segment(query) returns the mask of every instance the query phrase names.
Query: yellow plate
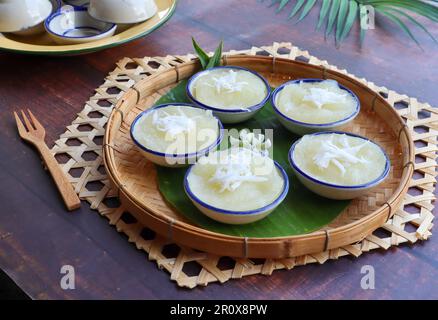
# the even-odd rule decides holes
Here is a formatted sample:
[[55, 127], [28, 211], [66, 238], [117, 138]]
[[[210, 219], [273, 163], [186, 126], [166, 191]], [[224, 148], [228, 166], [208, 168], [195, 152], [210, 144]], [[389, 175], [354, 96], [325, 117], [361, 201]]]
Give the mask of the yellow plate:
[[53, 42], [48, 34], [44, 33], [40, 35], [28, 37], [19, 36], [11, 34], [4, 34], [0, 33], [0, 49], [3, 50], [21, 53], [47, 55], [75, 55], [93, 52], [112, 47], [135, 40], [148, 34], [159, 28], [162, 25], [172, 16], [176, 8], [177, 0], [155, 0], [158, 8], [157, 14], [143, 23], [136, 24], [131, 27], [116, 34], [110, 37], [93, 42], [80, 44], [68, 45], [59, 45]]

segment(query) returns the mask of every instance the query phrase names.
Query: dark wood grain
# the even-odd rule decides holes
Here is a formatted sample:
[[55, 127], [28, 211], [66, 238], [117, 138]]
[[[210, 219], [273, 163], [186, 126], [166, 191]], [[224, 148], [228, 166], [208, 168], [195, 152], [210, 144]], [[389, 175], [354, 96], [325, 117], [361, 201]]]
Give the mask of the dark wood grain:
[[[368, 34], [363, 48], [359, 48], [356, 28], [349, 39], [337, 50], [332, 39], [324, 40], [322, 33], [313, 31], [318, 14], [317, 9], [303, 23], [295, 24], [286, 19], [288, 11], [275, 16], [274, 9], [253, 1], [233, 1], [183, 0], [179, 3], [175, 16], [163, 27], [146, 38], [120, 47], [84, 56], [56, 58], [0, 54], [0, 266], [30, 297], [38, 299], [163, 298], [202, 299], [208, 298], [305, 299], [390, 299], [413, 298], [438, 299], [438, 240], [434, 237], [424, 243], [365, 254], [359, 259], [345, 258], [320, 265], [311, 265], [288, 271], [275, 272], [271, 277], [253, 276], [244, 279], [191, 290], [180, 289], [169, 279], [169, 275], [158, 268], [101, 217], [84, 204], [81, 210], [73, 214], [67, 212], [48, 174], [42, 170], [38, 156], [30, 147], [21, 142], [16, 131], [12, 111], [29, 107], [47, 128], [47, 141], [50, 145], [72, 120], [117, 61], [123, 57], [159, 56], [169, 54], [184, 54], [192, 50], [190, 39], [192, 35], [206, 48], [212, 50], [221, 38], [225, 40], [225, 49], [245, 49], [251, 46], [269, 45], [274, 41], [288, 41], [331, 63], [374, 82], [438, 106], [437, 85], [438, 57], [436, 44], [418, 31], [418, 37], [423, 46], [423, 52], [399, 30], [386, 23]], [[76, 266], [77, 284], [75, 290], [65, 291], [60, 288], [60, 267], [66, 263]], [[376, 271], [376, 290], [362, 290], [360, 286], [362, 265], [373, 265]], [[436, 34], [436, 25], [425, 23]]]

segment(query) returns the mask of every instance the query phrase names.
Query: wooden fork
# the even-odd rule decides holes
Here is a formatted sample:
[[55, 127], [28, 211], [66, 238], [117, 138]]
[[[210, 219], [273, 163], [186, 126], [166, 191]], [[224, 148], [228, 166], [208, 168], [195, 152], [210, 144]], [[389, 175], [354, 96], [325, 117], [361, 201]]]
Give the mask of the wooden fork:
[[21, 114], [25, 124], [21, 121], [16, 112], [14, 114], [18, 129], [19, 134], [21, 138], [33, 144], [39, 151], [46, 165], [52, 176], [68, 210], [71, 211], [80, 207], [80, 200], [70, 183], [44, 141], [45, 135], [45, 129], [32, 113], [29, 109], [28, 111], [30, 118], [30, 120], [26, 115], [21, 109]]

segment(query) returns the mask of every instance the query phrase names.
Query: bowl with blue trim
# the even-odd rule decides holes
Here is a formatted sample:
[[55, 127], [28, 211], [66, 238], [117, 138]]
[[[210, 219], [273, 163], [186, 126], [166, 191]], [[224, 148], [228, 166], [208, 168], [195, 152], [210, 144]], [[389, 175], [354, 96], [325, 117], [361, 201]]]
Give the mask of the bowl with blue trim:
[[51, 15], [45, 22], [45, 28], [46, 30], [54, 41], [59, 44], [74, 44], [90, 42], [99, 40], [113, 36], [117, 28], [117, 24], [100, 21], [93, 18], [88, 14], [86, 7], [80, 7], [67, 5], [62, 7], [56, 12]]
[[[319, 132], [303, 136], [292, 145], [289, 151], [288, 157], [290, 165], [293, 170], [295, 175], [306, 188], [319, 195], [328, 198], [338, 200], [347, 200], [359, 197], [365, 194], [375, 187], [382, 183], [389, 175], [391, 164], [388, 156], [381, 146], [367, 138], [362, 136], [347, 132], [337, 131], [329, 131], [325, 132]], [[348, 185], [330, 182], [325, 178], [317, 177], [301, 166], [297, 163], [296, 154], [296, 148], [305, 137], [320, 136], [321, 135], [347, 135], [345, 136], [361, 139], [365, 143], [371, 143], [375, 146], [374, 150], [379, 150], [384, 160], [384, 164], [383, 168], [378, 176], [370, 179], [368, 181], [357, 184], [348, 184]], [[310, 158], [309, 153], [306, 153], [306, 157]], [[362, 175], [366, 175], [366, 171], [363, 171]]]
[[[191, 152], [165, 152], [153, 148], [145, 143], [145, 138], [141, 138], [137, 126], [148, 117], [152, 117], [154, 112], [170, 107], [174, 107], [191, 108], [202, 111], [206, 111], [205, 110], [191, 104], [181, 103], [169, 103], [155, 106], [140, 113], [137, 116], [132, 123], [130, 129], [130, 135], [132, 140], [139, 149], [145, 158], [159, 166], [170, 167], [183, 167], [196, 162], [196, 160], [214, 150], [219, 146], [223, 138], [224, 134], [223, 126], [220, 120], [213, 116], [211, 117], [217, 121], [217, 132], [214, 132], [215, 136], [205, 142], [203, 146], [198, 150]], [[196, 139], [203, 140], [207, 137], [207, 132], [200, 130], [194, 132], [203, 135], [202, 139], [196, 135]], [[188, 149], [189, 142], [185, 141], [185, 145]]]
[[347, 124], [354, 120], [354, 118], [360, 113], [360, 101], [356, 94], [348, 88], [337, 82], [338, 87], [351, 97], [352, 97], [355, 103], [355, 107], [351, 113], [341, 119], [334, 121], [322, 123], [312, 123], [300, 121], [289, 116], [280, 110], [278, 99], [281, 92], [288, 86], [303, 83], [320, 83], [326, 80], [323, 79], [298, 79], [289, 81], [276, 88], [271, 95], [271, 104], [280, 123], [288, 130], [295, 134], [302, 135], [316, 132], [338, 130]]
[[236, 225], [253, 223], [266, 217], [276, 209], [281, 204], [288, 194], [289, 188], [289, 180], [286, 172], [278, 162], [273, 161], [275, 166], [283, 180], [283, 186], [281, 192], [275, 200], [268, 204], [255, 209], [243, 211], [238, 211], [225, 209], [209, 204], [201, 199], [192, 189], [189, 182], [189, 176], [194, 167], [192, 165], [186, 172], [184, 180], [184, 189], [186, 194], [191, 201], [203, 214], [216, 221], [227, 224], [234, 224]]
[[[186, 88], [186, 93], [191, 102], [200, 107], [213, 111], [214, 115], [218, 117], [224, 124], [231, 124], [243, 122], [253, 117], [268, 101], [270, 96], [271, 90], [270, 86], [266, 79], [258, 73], [247, 68], [236, 66], [220, 66], [201, 71], [195, 74], [188, 80]], [[194, 86], [201, 77], [218, 70], [244, 71], [256, 76], [261, 82], [265, 91], [261, 99], [252, 105], [239, 108], [220, 108], [219, 106], [206, 103], [195, 97]]]

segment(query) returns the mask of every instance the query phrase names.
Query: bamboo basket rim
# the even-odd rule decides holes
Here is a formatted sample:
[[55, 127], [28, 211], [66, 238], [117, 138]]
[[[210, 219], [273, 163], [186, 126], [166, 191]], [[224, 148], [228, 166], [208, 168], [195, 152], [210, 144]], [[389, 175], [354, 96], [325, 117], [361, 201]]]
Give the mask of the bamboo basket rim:
[[117, 174], [117, 170], [114, 160], [114, 151], [111, 147], [112, 133], [117, 131], [123, 123], [124, 109], [135, 107], [143, 98], [142, 91], [148, 89], [159, 90], [153, 85], [156, 81], [172, 74], [175, 78], [175, 84], [184, 79], [181, 75], [185, 69], [193, 68], [200, 69], [199, 60], [196, 59], [157, 73], [139, 82], [123, 94], [110, 115], [104, 137], [103, 152], [104, 162], [108, 176], [121, 194], [144, 213], [160, 223], [165, 223], [169, 229], [181, 231], [190, 235], [201, 235], [206, 238], [215, 239], [225, 242], [238, 242], [243, 245], [254, 244], [287, 242], [307, 239], [308, 240], [325, 238], [325, 249], [330, 248], [329, 242], [331, 238], [346, 232], [355, 230], [379, 218], [382, 222], [373, 228], [370, 233], [385, 223], [396, 211], [394, 205], [406, 194], [414, 169], [415, 157], [412, 137], [407, 126], [395, 109], [391, 107], [387, 101], [376, 92], [353, 78], [336, 71], [327, 68], [289, 59], [263, 56], [230, 55], [222, 57], [222, 64], [227, 65], [243, 60], [250, 60], [264, 64], [271, 64], [271, 73], [277, 73], [279, 63], [294, 64], [321, 72], [323, 78], [330, 76], [336, 76], [363, 88], [377, 100], [388, 108], [400, 126], [398, 130], [400, 138], [403, 132], [407, 141], [407, 162], [404, 166], [399, 185], [388, 200], [381, 206], [372, 212], [357, 220], [344, 225], [326, 230], [319, 230], [306, 234], [265, 238], [245, 237], [234, 236], [210, 231], [196, 225], [176, 220], [150, 208], [145, 208], [141, 202], [131, 196], [124, 186], [123, 182]]

